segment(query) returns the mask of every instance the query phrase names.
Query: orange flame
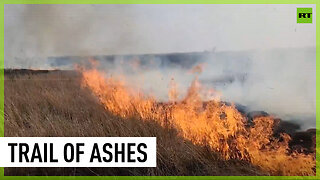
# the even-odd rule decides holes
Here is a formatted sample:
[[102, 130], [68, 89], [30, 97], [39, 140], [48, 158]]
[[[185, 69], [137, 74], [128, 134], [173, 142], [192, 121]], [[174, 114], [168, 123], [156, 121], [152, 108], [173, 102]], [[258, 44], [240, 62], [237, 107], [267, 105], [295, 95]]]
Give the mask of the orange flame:
[[185, 97], [178, 101], [178, 92], [176, 84], [172, 78], [169, 94], [170, 103], [160, 103], [156, 101], [154, 97], [145, 95], [141, 92], [126, 85], [125, 81], [114, 77], [108, 77], [106, 74], [95, 69], [80, 69], [83, 76], [83, 85], [91, 90], [95, 96], [96, 95], [107, 110], [116, 115], [125, 118], [139, 118], [143, 120], [155, 120], [164, 127], [169, 125], [175, 127], [179, 130], [180, 135], [198, 145], [207, 145], [213, 150], [219, 152], [224, 159], [240, 159], [248, 161], [273, 175], [315, 175], [315, 156], [311, 154], [308, 155], [295, 152], [289, 153], [288, 143], [290, 139], [290, 135], [282, 134], [282, 141], [280, 141], [273, 136], [273, 132], [274, 122], [273, 117], [260, 117], [254, 119], [254, 125], [250, 127], [246, 126], [247, 118], [240, 113], [233, 105], [229, 106], [216, 99], [204, 103], [202, 98], [199, 93], [202, 87], [197, 78], [192, 83]]

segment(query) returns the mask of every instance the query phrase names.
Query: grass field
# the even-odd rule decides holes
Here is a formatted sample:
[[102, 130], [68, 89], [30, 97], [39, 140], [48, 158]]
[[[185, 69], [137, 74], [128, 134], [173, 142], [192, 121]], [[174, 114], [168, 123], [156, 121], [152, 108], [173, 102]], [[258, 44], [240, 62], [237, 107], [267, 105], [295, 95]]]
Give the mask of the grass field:
[[161, 126], [155, 121], [144, 121], [138, 118], [134, 119], [124, 119], [116, 116], [107, 111], [95, 96], [88, 89], [81, 86], [81, 76], [77, 72], [69, 71], [34, 72], [30, 73], [29, 71], [23, 72], [10, 72], [5, 74], [5, 97], [4, 102], [5, 136], [12, 137], [30, 136], [57, 137], [101, 137], [114, 136], [157, 137], [157, 168], [5, 168], [5, 175], [106, 175], [215, 175], [269, 175], [246, 161], [232, 159], [228, 160], [221, 159], [218, 153], [212, 151], [209, 147], [197, 145], [179, 136], [177, 130], [171, 127], [165, 127]]

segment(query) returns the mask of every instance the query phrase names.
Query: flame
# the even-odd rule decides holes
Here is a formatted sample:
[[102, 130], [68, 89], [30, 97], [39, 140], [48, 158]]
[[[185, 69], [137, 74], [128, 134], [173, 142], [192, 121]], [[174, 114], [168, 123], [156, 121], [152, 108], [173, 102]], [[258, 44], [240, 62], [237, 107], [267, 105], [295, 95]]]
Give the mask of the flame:
[[[273, 175], [315, 175], [315, 155], [293, 152], [289, 152], [289, 148], [288, 143], [291, 137], [286, 134], [282, 134], [281, 141], [273, 136], [274, 121], [272, 116], [254, 118], [254, 126], [248, 127], [247, 123], [247, 118], [238, 111], [234, 105], [227, 105], [216, 98], [210, 101], [204, 102], [200, 92], [203, 88], [196, 77], [187, 92], [186, 96], [180, 100], [178, 98], [178, 92], [177, 85], [172, 77], [170, 86], [168, 103], [158, 103], [154, 97], [146, 95], [140, 91], [127, 86], [124, 79], [108, 75], [95, 69], [88, 69], [80, 68], [83, 77], [82, 82], [83, 86], [89, 88], [99, 99], [106, 109], [115, 115], [125, 118], [138, 118], [146, 121], [150, 120], [154, 120], [166, 128], [169, 124], [179, 130], [180, 135], [198, 145], [204, 145], [208, 146], [213, 150], [220, 153], [222, 159], [239, 159], [248, 161]], [[216, 91], [209, 90], [209, 95]]]

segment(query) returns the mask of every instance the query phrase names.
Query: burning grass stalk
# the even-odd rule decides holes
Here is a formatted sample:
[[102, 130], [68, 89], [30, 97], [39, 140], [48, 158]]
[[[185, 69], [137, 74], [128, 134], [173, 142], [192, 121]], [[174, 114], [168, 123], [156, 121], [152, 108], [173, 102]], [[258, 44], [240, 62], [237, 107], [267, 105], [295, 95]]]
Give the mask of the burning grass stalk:
[[[200, 93], [201, 86], [196, 77], [192, 83], [185, 97], [180, 100], [176, 100], [176, 95], [173, 102], [169, 103], [158, 103], [154, 97], [144, 94], [139, 90], [127, 86], [124, 79], [120, 80], [113, 76], [111, 77], [106, 74], [95, 69], [82, 69], [81, 71], [83, 78], [82, 83], [84, 87], [88, 87], [99, 99], [107, 111], [126, 119], [137, 118], [147, 121], [154, 120], [162, 126], [165, 127], [169, 125], [177, 129], [180, 135], [184, 138], [189, 140], [195, 144], [204, 146], [207, 145], [214, 151], [218, 152], [223, 160], [235, 159], [246, 160], [266, 171], [273, 175], [315, 175], [315, 159], [313, 154], [307, 154], [295, 152], [289, 152], [289, 148], [288, 143], [291, 137], [286, 134], [282, 134], [282, 141], [273, 136], [274, 118], [270, 116], [265, 117], [261, 117], [254, 119], [254, 125], [250, 127], [247, 126], [247, 118], [238, 111], [233, 105], [229, 106], [216, 99], [204, 102]], [[178, 92], [174, 89], [169, 91], [169, 97], [173, 91], [175, 96]]]

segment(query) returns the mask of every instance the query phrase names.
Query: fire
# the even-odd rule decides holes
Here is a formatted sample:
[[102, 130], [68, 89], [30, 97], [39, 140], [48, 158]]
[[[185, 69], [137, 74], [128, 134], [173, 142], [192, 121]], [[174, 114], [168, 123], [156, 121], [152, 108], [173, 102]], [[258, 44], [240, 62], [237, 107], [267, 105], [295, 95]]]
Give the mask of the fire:
[[[213, 150], [220, 153], [222, 159], [239, 159], [248, 161], [273, 175], [315, 175], [315, 156], [311, 154], [306, 154], [294, 152], [289, 152], [289, 148], [288, 143], [291, 137], [286, 134], [282, 134], [281, 140], [274, 137], [273, 132], [274, 122], [273, 117], [260, 117], [254, 119], [254, 126], [247, 126], [247, 118], [238, 111], [234, 105], [227, 105], [223, 103], [216, 97], [209, 101], [204, 102], [201, 92], [202, 88], [197, 78], [193, 81], [184, 98], [178, 99], [178, 90], [173, 78], [170, 83], [171, 88], [168, 93], [169, 99], [169, 103], [163, 103], [157, 102], [155, 98], [147, 95], [136, 89], [131, 88], [127, 86], [124, 78], [111, 77], [106, 74], [95, 69], [80, 69], [83, 77], [83, 86], [88, 88], [96, 95], [107, 110], [116, 115], [125, 118], [138, 118], [146, 121], [151, 120], [157, 121], [162, 127], [172, 126], [179, 130], [180, 135], [198, 145], [204, 145], [208, 146]], [[211, 90], [209, 94], [216, 92]]]

